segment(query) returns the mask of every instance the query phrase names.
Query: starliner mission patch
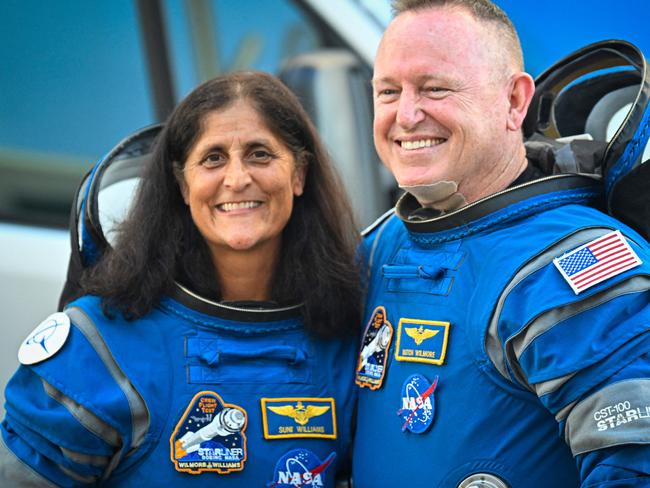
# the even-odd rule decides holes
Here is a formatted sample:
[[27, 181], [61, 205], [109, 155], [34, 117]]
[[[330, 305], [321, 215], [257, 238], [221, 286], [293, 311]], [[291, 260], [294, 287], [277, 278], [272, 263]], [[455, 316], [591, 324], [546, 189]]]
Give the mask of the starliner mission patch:
[[209, 471], [225, 474], [235, 471], [241, 471], [247, 458], [245, 429], [247, 424], [247, 414], [241, 407], [225, 403], [217, 393], [209, 391], [201, 391], [194, 396], [175, 428], [170, 438], [171, 458], [177, 471], [198, 474]]
[[386, 309], [382, 306], [377, 306], [373, 312], [364, 333], [358, 362], [355, 383], [361, 387], [366, 387], [375, 390], [381, 387], [385, 375], [389, 349], [393, 334], [393, 328], [386, 318]]

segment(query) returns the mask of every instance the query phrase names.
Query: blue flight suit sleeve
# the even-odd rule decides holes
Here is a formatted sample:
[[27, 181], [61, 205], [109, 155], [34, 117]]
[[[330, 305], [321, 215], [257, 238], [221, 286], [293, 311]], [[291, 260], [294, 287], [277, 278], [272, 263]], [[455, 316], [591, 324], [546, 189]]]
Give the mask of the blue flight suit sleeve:
[[1, 428], [4, 446], [0, 446], [0, 486], [92, 486], [106, 479], [133, 446], [133, 426], [130, 401], [119, 384], [119, 378], [105, 351], [98, 350], [97, 337], [93, 341], [73, 323], [66, 341], [61, 350], [42, 362], [27, 366], [21, 365], [8, 384], [5, 392], [6, 402], [6, 416]]
[[551, 261], [539, 267], [512, 286], [499, 312], [496, 331], [505, 361], [496, 367], [503, 375], [523, 388], [535, 393], [559, 423], [560, 431], [575, 457], [583, 487], [607, 487], [650, 486], [650, 254], [647, 248], [630, 242], [643, 264], [576, 295]]

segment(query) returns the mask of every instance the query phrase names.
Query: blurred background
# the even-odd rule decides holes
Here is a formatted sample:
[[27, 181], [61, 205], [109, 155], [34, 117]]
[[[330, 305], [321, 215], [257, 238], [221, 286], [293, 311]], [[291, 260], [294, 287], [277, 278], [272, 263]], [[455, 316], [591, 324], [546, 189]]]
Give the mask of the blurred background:
[[[0, 389], [16, 366], [15, 352], [26, 334], [56, 308], [69, 256], [68, 216], [72, 199], [83, 174], [125, 136], [142, 127], [164, 120], [176, 103], [198, 84], [220, 73], [241, 69], [263, 70], [279, 75], [298, 94], [319, 128], [351, 194], [360, 224], [366, 226], [393, 204], [396, 189], [376, 157], [372, 142], [371, 66], [377, 44], [391, 13], [387, 0], [1, 0], [0, 5], [0, 266], [2, 323], [0, 349]], [[644, 0], [590, 0], [526, 2], [519, 0], [496, 0], [512, 19], [520, 34], [528, 71], [535, 76], [571, 51], [597, 40], [616, 38], [632, 41], [650, 55], [649, 4]]]

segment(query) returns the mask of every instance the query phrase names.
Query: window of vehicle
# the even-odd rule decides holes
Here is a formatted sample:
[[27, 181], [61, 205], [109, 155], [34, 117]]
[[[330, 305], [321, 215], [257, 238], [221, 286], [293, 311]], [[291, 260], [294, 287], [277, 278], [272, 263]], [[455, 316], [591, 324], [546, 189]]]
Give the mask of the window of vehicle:
[[[238, 69], [256, 69], [277, 73], [284, 60], [327, 43], [332, 44], [290, 0], [232, 2], [224, 0], [162, 0], [151, 2], [131, 0], [43, 2], [39, 0], [6, 0], [0, 3], [0, 116], [0, 220], [14, 222], [59, 227], [66, 226], [73, 196], [83, 174], [125, 136], [142, 127], [159, 121], [166, 113], [160, 110], [160, 97], [155, 92], [162, 82], [169, 83], [168, 99], [163, 101], [169, 109], [199, 83], [217, 74]], [[168, 53], [167, 72], [155, 71], [156, 62]], [[152, 4], [160, 13], [160, 20], [150, 18]]]

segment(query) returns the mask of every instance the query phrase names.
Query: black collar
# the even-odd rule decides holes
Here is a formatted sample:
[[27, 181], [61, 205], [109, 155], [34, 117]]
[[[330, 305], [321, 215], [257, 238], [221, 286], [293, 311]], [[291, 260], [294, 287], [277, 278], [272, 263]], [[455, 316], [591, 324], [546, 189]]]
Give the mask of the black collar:
[[279, 305], [273, 302], [255, 302], [251, 301], [241, 302], [216, 302], [198, 295], [179, 283], [176, 283], [173, 290], [168, 296], [185, 306], [192, 309], [205, 314], [229, 320], [252, 322], [265, 322], [291, 319], [295, 319], [301, 316], [301, 304], [285, 306]]
[[[436, 211], [434, 216], [426, 215], [413, 195], [406, 193], [399, 199], [396, 205], [396, 213], [410, 232], [423, 233], [441, 232], [459, 227], [471, 226], [476, 221], [506, 207], [530, 198], [554, 192], [583, 189], [589, 190], [590, 195], [599, 194], [602, 186], [600, 177], [592, 175], [574, 174], [561, 174], [531, 180], [515, 185], [520, 178], [532, 176], [530, 172], [524, 171], [511, 187], [456, 210], [443, 215]], [[576, 201], [585, 200], [584, 196], [576, 195]]]

